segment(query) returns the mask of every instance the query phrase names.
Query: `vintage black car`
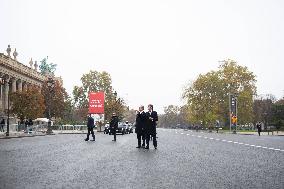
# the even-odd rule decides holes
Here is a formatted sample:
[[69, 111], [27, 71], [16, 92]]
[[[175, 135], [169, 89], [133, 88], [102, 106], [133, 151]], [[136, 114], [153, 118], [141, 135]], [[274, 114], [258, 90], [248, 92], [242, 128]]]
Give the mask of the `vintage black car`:
[[[120, 133], [123, 135], [126, 134], [126, 128], [124, 123], [120, 122], [118, 123], [118, 127], [116, 131], [117, 134]], [[108, 131], [109, 135], [110, 135], [114, 134], [113, 133], [112, 129], [110, 127], [109, 129], [109, 133]]]

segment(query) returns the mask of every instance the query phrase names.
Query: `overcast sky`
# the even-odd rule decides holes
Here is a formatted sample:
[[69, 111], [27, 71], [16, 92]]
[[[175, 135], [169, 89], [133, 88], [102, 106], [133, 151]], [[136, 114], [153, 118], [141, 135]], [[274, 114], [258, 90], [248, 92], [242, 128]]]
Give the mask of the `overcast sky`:
[[58, 64], [56, 75], [63, 77], [65, 89], [71, 94], [74, 85], [80, 84], [81, 75], [91, 70], [106, 71], [111, 74], [114, 88], [118, 91], [118, 95], [124, 97], [132, 109], [141, 104], [153, 103], [157, 110], [162, 113], [163, 107], [170, 104], [182, 105], [181, 96], [183, 88], [188, 82], [196, 79], [199, 74], [218, 68], [219, 61], [229, 58], [235, 60], [241, 65], [246, 66], [257, 75], [257, 88], [259, 94], [273, 93], [278, 99], [284, 95], [284, 4], [284, 0], [183, 0], [162, 0], [158, 1], [152, 0], [101, 0], [97, 1], [93, 0], [0, 0], [0, 16], [1, 20], [0, 41], [0, 52], [5, 52], [9, 43], [14, 51], [15, 46], [19, 54], [18, 61], [28, 65], [30, 57], [39, 61], [48, 55], [50, 62]]

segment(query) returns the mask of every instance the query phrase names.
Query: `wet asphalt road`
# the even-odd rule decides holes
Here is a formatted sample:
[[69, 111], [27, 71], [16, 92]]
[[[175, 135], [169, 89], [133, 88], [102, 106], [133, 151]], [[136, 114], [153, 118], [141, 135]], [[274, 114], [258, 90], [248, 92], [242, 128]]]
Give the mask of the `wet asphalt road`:
[[204, 133], [179, 130], [158, 129], [158, 147], [156, 151], [151, 144], [150, 150], [135, 148], [137, 144], [135, 134], [126, 135], [117, 137], [117, 142], [112, 142], [112, 136], [101, 134], [96, 134], [97, 142], [84, 142], [85, 135], [61, 135], [0, 140], [0, 188], [29, 188], [33, 189], [42, 188], [136, 188], [256, 188], [284, 188], [284, 136], [249, 136], [226, 134]]

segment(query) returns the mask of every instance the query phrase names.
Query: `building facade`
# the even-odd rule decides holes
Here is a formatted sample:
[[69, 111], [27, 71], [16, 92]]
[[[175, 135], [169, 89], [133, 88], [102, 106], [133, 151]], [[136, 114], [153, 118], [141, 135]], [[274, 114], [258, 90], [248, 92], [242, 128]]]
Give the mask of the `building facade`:
[[11, 49], [9, 45], [6, 51], [8, 54], [0, 53], [0, 77], [5, 80], [5, 84], [0, 86], [0, 118], [6, 118], [7, 120], [6, 114], [8, 107], [8, 98], [9, 92], [13, 92], [27, 90], [31, 86], [35, 86], [40, 89], [45, 81], [47, 80], [47, 76], [42, 74], [38, 71], [38, 65], [36, 61], [34, 63], [31, 58], [29, 65], [31, 66], [27, 66], [17, 60], [17, 54], [16, 48], [13, 53], [13, 59], [11, 56]]

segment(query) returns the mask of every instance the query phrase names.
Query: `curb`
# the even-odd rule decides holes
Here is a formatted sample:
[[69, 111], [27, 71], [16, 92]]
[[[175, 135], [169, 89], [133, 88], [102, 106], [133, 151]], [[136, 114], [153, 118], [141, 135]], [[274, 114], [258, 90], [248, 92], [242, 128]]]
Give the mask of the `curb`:
[[31, 137], [44, 136], [48, 136], [46, 135], [21, 135], [23, 136], [20, 135], [18, 136], [8, 136], [0, 137], [0, 141], [2, 139], [7, 139], [20, 138]]

